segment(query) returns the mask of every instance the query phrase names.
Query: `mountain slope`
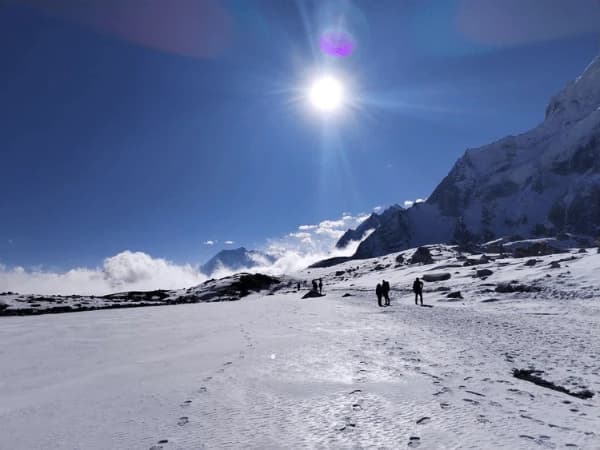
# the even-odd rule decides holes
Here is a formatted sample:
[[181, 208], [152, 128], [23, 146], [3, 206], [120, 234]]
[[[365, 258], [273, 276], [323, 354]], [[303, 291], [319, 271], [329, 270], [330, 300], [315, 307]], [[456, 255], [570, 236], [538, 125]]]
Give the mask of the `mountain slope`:
[[358, 246], [355, 257], [362, 258], [377, 256], [411, 247], [435, 242], [489, 240], [496, 236], [519, 234], [523, 236], [547, 235], [565, 231], [587, 235], [597, 235], [600, 231], [600, 56], [587, 67], [583, 74], [550, 100], [543, 122], [535, 128], [520, 135], [507, 137], [483, 147], [467, 150], [425, 203], [406, 209], [386, 211], [386, 220], [380, 220], [375, 231]]
[[228, 250], [223, 250], [218, 253], [208, 261], [201, 267], [201, 271], [205, 274], [209, 276], [213, 275], [217, 270], [226, 270], [234, 272], [245, 269], [272, 264], [275, 259], [273, 256], [254, 250], [248, 250], [241, 246], [240, 248]]

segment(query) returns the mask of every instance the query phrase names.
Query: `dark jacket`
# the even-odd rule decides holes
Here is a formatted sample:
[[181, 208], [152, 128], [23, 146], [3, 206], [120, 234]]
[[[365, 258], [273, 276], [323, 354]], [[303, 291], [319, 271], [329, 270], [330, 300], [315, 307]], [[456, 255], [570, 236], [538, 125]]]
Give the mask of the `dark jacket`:
[[413, 284], [413, 292], [418, 293], [422, 292], [423, 286], [423, 282], [422, 282], [419, 280], [415, 280]]

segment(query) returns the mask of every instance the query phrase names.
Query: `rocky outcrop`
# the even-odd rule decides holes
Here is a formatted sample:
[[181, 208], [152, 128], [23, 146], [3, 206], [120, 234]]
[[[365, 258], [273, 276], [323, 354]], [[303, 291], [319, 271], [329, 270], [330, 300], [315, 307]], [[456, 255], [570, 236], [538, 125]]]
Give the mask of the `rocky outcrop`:
[[419, 247], [412, 256], [409, 261], [409, 264], [422, 264], [424, 265], [431, 264], [434, 262], [430, 252], [427, 247]]

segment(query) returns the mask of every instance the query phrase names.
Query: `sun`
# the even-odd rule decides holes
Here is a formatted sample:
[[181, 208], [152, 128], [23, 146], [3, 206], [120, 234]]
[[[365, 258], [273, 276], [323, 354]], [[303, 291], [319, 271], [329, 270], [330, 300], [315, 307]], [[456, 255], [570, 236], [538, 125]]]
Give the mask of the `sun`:
[[309, 91], [309, 99], [313, 106], [319, 110], [329, 112], [339, 109], [344, 104], [344, 89], [342, 83], [337, 79], [331, 76], [327, 75], [315, 80], [312, 84]]

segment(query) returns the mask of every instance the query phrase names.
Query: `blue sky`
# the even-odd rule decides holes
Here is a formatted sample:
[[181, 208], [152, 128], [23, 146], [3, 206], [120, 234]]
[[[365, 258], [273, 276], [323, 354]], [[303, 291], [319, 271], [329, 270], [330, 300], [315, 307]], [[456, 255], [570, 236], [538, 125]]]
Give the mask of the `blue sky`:
[[[58, 2], [52, 7], [41, 1], [0, 1], [0, 167], [0, 263], [9, 268], [19, 266], [64, 271], [74, 267], [97, 267], [104, 259], [129, 249], [179, 263], [202, 263], [230, 240], [253, 249], [296, 230], [298, 226], [370, 211], [376, 207], [428, 196], [465, 149], [525, 130], [540, 122], [549, 97], [580, 73], [600, 49], [600, 5], [594, 0], [573, 3], [568, 0], [482, 1], [244, 1], [179, 0], [142, 7], [140, 2]], [[324, 117], [309, 108], [303, 96], [311, 75], [326, 68], [342, 75], [354, 100], [352, 108], [333, 117]], [[352, 56], [336, 59], [321, 54], [315, 45], [322, 30], [341, 21], [357, 42]]]

